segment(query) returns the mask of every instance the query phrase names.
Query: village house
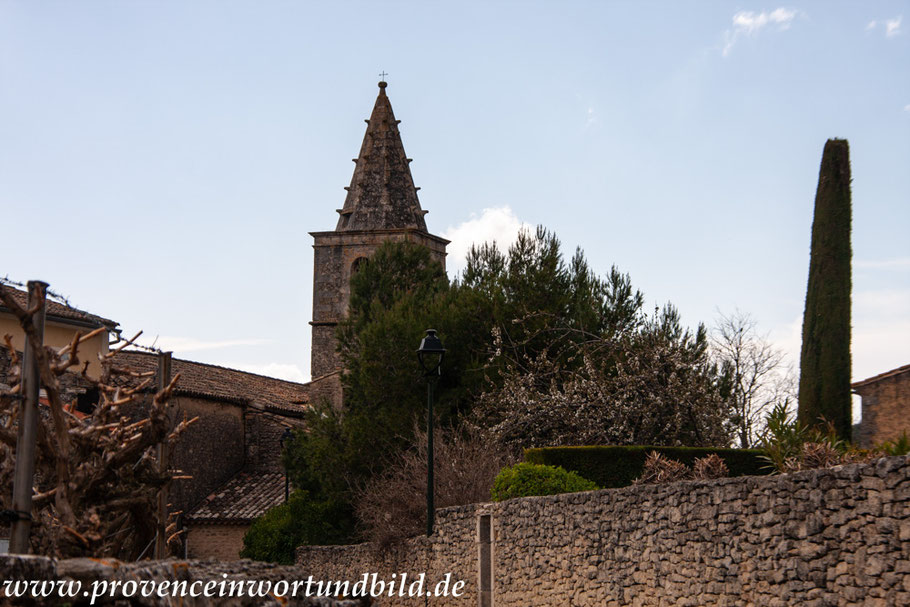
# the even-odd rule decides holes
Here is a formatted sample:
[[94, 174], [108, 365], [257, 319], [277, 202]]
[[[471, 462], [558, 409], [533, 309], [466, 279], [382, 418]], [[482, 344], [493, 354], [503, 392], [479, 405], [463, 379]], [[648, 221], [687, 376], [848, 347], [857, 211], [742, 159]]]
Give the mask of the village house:
[[910, 436], [910, 365], [905, 365], [852, 384], [853, 393], [860, 395], [862, 403], [861, 407], [862, 414], [859, 432], [854, 438], [861, 447], [868, 447], [886, 441], [895, 441], [905, 434]]
[[[190, 427], [170, 453], [170, 468], [193, 478], [175, 480], [169, 492], [170, 511], [183, 513], [178, 523], [186, 529], [184, 552], [191, 556], [236, 559], [242, 547], [242, 539], [253, 520], [285, 499], [285, 476], [281, 463], [281, 438], [286, 430], [301, 428], [308, 398], [307, 387], [303, 384], [197, 362], [173, 359], [172, 374], [181, 373], [172, 401], [175, 405], [174, 420], [197, 417], [199, 421]], [[115, 322], [48, 299], [45, 343], [53, 347], [68, 346], [76, 332], [86, 333], [101, 327], [108, 330], [80, 347], [79, 359], [90, 362], [87, 375], [94, 380], [100, 376], [101, 360], [111, 347], [107, 341], [120, 336]], [[66, 373], [62, 379], [64, 398], [74, 413], [89, 413], [98, 396], [91, 382], [82, 379], [78, 373]], [[117, 354], [112, 361], [117, 367], [141, 374], [158, 372], [157, 354], [127, 350]], [[11, 334], [14, 347], [21, 354], [24, 334], [10, 310], [0, 307], [0, 335]], [[11, 386], [12, 363], [6, 348], [0, 348], [0, 384]], [[23, 307], [28, 299], [25, 291], [12, 290], [17, 300]], [[8, 528], [0, 528], [0, 541], [8, 537]]]
[[[101, 373], [101, 359], [108, 351], [109, 344], [119, 339], [120, 331], [116, 322], [78, 309], [52, 299], [47, 299], [44, 339], [46, 345], [56, 348], [61, 348], [69, 344], [76, 333], [80, 332], [84, 335], [97, 329], [105, 329], [98, 335], [80, 345], [80, 359], [88, 363], [87, 374], [97, 380]], [[10, 334], [15, 349], [21, 352], [24, 346], [25, 336], [16, 317], [0, 301], [0, 338]], [[10, 288], [10, 292], [18, 304], [23, 308], [27, 307], [28, 293], [18, 289]]]

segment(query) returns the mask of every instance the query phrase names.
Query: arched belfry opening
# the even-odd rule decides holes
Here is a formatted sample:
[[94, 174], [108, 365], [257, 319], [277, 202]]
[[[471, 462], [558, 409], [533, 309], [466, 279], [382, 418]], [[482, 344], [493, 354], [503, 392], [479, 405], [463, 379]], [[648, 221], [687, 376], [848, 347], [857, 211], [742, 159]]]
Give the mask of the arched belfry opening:
[[350, 270], [350, 276], [353, 277], [356, 272], [366, 265], [368, 261], [368, 257], [362, 256], [357, 258], [352, 262]]
[[398, 125], [386, 92], [387, 83], [381, 80], [378, 93], [366, 130], [350, 184], [334, 231], [310, 233], [314, 240], [314, 275], [311, 361], [311, 376], [315, 395], [325, 395], [338, 404], [342, 403], [339, 378], [340, 364], [336, 351], [335, 332], [338, 322], [346, 316], [350, 297], [349, 281], [351, 276], [383, 242], [391, 240], [407, 240], [426, 246], [444, 266], [447, 240], [428, 232], [424, 216], [428, 213], [421, 207], [410, 169], [410, 160], [405, 153]]

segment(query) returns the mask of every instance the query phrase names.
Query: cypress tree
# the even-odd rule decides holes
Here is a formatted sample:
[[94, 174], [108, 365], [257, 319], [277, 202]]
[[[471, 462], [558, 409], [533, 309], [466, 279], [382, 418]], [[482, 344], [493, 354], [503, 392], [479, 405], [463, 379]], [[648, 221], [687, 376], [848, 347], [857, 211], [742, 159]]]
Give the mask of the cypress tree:
[[803, 323], [798, 402], [798, 420], [806, 425], [819, 427], [823, 421], [832, 422], [839, 438], [850, 440], [852, 424], [850, 383], [851, 369], [850, 343], [851, 339], [851, 183], [848, 142], [839, 138], [826, 141], [819, 174], [812, 228], [809, 275]]

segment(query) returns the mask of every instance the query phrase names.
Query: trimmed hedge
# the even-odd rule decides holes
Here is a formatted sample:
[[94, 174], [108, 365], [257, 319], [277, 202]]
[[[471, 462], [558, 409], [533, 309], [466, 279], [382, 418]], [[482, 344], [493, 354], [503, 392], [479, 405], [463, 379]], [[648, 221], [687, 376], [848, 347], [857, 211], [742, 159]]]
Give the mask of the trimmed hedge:
[[763, 451], [755, 449], [643, 446], [572, 446], [525, 449], [524, 454], [525, 460], [530, 463], [563, 467], [567, 470], [573, 471], [605, 488], [612, 488], [628, 486], [641, 475], [647, 454], [654, 450], [662, 455], [691, 466], [696, 458], [701, 458], [715, 453], [723, 459], [729, 470], [731, 477], [765, 475], [770, 473], [767, 460], [762, 459]]
[[495, 478], [491, 494], [493, 501], [502, 501], [508, 499], [520, 497], [553, 495], [558, 494], [595, 490], [599, 487], [593, 482], [582, 477], [574, 472], [567, 471], [561, 467], [534, 464], [522, 462], [512, 466], [503, 468]]

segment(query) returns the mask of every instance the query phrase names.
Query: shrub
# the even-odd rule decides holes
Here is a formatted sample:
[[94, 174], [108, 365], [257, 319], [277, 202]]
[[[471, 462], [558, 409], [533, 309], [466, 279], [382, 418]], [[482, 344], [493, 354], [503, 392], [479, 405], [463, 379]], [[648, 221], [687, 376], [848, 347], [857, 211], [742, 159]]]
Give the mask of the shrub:
[[494, 481], [491, 496], [494, 501], [501, 501], [517, 497], [537, 496], [595, 490], [599, 487], [593, 482], [582, 477], [576, 473], [567, 471], [561, 467], [534, 464], [523, 462], [510, 467], [503, 468]]
[[349, 533], [352, 516], [345, 505], [326, 500], [312, 500], [306, 490], [297, 490], [291, 494], [287, 503], [276, 506], [254, 521], [244, 538], [244, 547], [240, 554], [241, 557], [287, 565], [294, 564], [294, 550], [300, 545], [319, 544], [337, 544], [345, 541]]
[[892, 456], [907, 455], [910, 451], [910, 439], [905, 431], [895, 441], [887, 441], [880, 443], [874, 447], [874, 450], [879, 451], [887, 455]]
[[634, 481], [634, 484], [667, 483], [685, 480], [707, 480], [725, 477], [729, 475], [729, 471], [723, 459], [715, 453], [702, 458], [697, 458], [691, 468], [680, 462], [663, 456], [655, 451], [651, 451], [646, 458], [643, 469], [642, 476]]
[[651, 451], [647, 456], [643, 468], [642, 475], [632, 483], [637, 484], [666, 483], [692, 479], [692, 470], [681, 462], [661, 456], [661, 454], [655, 451]]
[[802, 446], [808, 439], [809, 430], [793, 417], [788, 410], [786, 402], [776, 404], [766, 418], [766, 429], [761, 440], [761, 444], [763, 453], [762, 458], [768, 463], [767, 467], [774, 471], [784, 471], [787, 466], [787, 462], [799, 457], [802, 450]]
[[767, 463], [766, 467], [777, 473], [786, 473], [815, 468], [827, 468], [843, 464], [868, 462], [889, 455], [900, 455], [910, 451], [910, 440], [904, 435], [895, 442], [882, 443], [870, 449], [860, 449], [849, 442], [840, 438], [834, 425], [821, 418], [817, 426], [809, 427], [793, 417], [787, 410], [785, 404], [777, 404], [767, 417], [765, 434], [762, 439], [763, 458]]
[[693, 478], [699, 480], [707, 480], [719, 478], [723, 478], [729, 476], [729, 470], [723, 459], [718, 454], [714, 453], [702, 458], [696, 459], [692, 469]]
[[[425, 429], [414, 427], [414, 445], [402, 453], [387, 466], [384, 472], [367, 481], [354, 495], [355, 512], [365, 539], [381, 547], [386, 547], [406, 538], [418, 535], [425, 530], [427, 471], [427, 437]], [[455, 430], [436, 429], [434, 438], [435, 508], [442, 508], [489, 500], [491, 484], [502, 467], [510, 463], [511, 459], [502, 448], [484, 438], [478, 431], [462, 428]]]
[[695, 447], [620, 446], [578, 446], [574, 447], [555, 447], [524, 450], [525, 461], [532, 463], [560, 466], [593, 481], [602, 487], [609, 488], [629, 486], [642, 475], [647, 455], [653, 451], [687, 465], [693, 465], [696, 459], [716, 454], [728, 468], [729, 476], [740, 476], [768, 474], [762, 450], [756, 449], [705, 448]]

